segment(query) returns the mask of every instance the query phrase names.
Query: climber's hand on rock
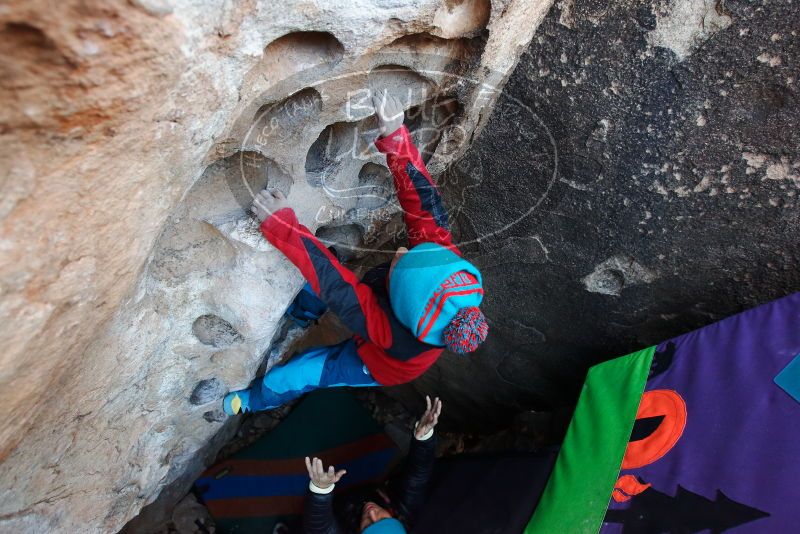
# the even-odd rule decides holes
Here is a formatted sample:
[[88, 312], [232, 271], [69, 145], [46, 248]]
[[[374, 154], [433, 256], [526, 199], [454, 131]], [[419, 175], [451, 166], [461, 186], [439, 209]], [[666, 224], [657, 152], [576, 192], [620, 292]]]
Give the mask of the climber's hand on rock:
[[346, 472], [346, 470], [335, 471], [334, 466], [330, 465], [327, 471], [324, 469], [321, 459], [314, 457], [312, 461], [309, 457], [305, 457], [305, 463], [310, 479], [315, 486], [323, 490], [338, 482]]
[[273, 214], [281, 209], [289, 206], [288, 201], [283, 193], [276, 189], [272, 190], [265, 189], [256, 194], [251, 207], [251, 212], [258, 218], [259, 222], [262, 222]]
[[432, 403], [430, 397], [426, 395], [426, 410], [420, 419], [415, 430], [415, 439], [421, 439], [436, 426], [442, 407], [442, 402], [437, 396]]
[[372, 97], [373, 107], [375, 108], [381, 137], [391, 134], [403, 124], [404, 116], [404, 110], [402, 105], [397, 99], [390, 95], [384, 89], [375, 93]]

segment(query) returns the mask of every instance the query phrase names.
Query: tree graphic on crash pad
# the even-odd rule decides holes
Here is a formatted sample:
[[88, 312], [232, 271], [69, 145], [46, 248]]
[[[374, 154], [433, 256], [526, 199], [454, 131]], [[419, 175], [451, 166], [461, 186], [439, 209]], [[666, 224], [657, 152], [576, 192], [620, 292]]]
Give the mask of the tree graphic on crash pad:
[[673, 342], [668, 342], [663, 351], [656, 351], [653, 356], [650, 373], [648, 379], [649, 380], [665, 372], [671, 366], [676, 354], [676, 344]]
[[630, 506], [623, 510], [615, 509], [608, 510], [604, 522], [623, 524], [622, 534], [689, 533], [704, 531], [720, 533], [737, 526], [769, 516], [768, 513], [735, 501], [726, 496], [722, 491], [717, 490], [716, 497], [713, 501], [679, 486], [674, 497], [650, 488], [631, 499]]

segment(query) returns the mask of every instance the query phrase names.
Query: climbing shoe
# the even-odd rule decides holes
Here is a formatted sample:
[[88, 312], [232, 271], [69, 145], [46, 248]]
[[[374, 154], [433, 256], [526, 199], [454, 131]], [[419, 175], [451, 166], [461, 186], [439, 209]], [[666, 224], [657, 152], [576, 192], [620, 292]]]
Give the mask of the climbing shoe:
[[229, 393], [224, 397], [223, 404], [223, 410], [228, 415], [235, 415], [241, 413], [247, 413], [252, 411], [252, 410], [249, 404], [250, 398], [250, 390], [241, 390]]

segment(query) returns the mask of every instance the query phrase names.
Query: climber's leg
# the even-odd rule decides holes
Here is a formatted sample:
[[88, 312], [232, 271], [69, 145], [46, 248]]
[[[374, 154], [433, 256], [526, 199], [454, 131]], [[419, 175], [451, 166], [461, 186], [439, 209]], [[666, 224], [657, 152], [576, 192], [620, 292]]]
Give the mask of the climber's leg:
[[316, 295], [308, 282], [307, 282], [286, 310], [285, 314], [301, 327], [305, 328], [318, 319], [327, 311], [327, 305]]
[[[233, 414], [241, 412], [274, 409], [315, 389], [329, 387], [348, 386], [355, 387], [378, 386], [356, 352], [355, 342], [351, 339], [336, 345], [312, 348], [294, 357], [286, 364], [277, 366], [272, 369], [250, 389], [231, 393], [226, 396], [224, 406], [226, 413]], [[240, 410], [234, 410], [238, 405]]]
[[264, 377], [259, 385], [259, 394], [263, 407], [277, 407], [297, 398], [305, 393], [318, 388], [344, 386], [378, 386], [356, 352], [355, 342], [351, 339], [337, 345], [312, 348], [294, 357], [285, 364], [271, 369]]

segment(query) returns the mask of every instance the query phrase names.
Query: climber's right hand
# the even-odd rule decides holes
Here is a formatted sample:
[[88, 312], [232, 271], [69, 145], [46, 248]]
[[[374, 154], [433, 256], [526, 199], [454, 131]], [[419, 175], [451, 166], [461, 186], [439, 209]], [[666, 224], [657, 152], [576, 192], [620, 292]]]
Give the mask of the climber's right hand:
[[435, 428], [441, 413], [442, 405], [441, 401], [437, 396], [432, 403], [430, 397], [426, 395], [426, 411], [424, 412], [416, 426], [414, 434], [416, 439], [421, 440], [431, 431]]
[[395, 98], [389, 94], [384, 89], [375, 93], [372, 97], [373, 106], [376, 112], [381, 137], [384, 137], [394, 132], [403, 125], [404, 115], [404, 109], [402, 104]]
[[279, 210], [289, 206], [286, 196], [280, 191], [276, 189], [271, 190], [265, 189], [256, 194], [251, 207], [251, 211], [261, 223]]
[[328, 471], [325, 470], [321, 460], [315, 457], [312, 461], [309, 457], [305, 457], [305, 463], [310, 478], [313, 484], [318, 488], [324, 490], [339, 481], [346, 472], [346, 470], [335, 471], [334, 465], [329, 466]]

